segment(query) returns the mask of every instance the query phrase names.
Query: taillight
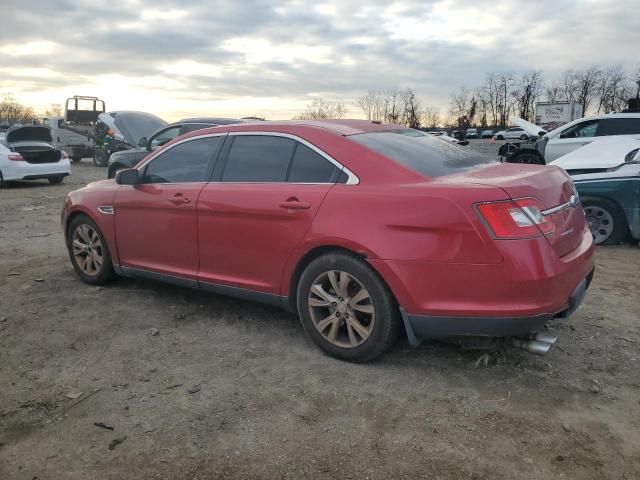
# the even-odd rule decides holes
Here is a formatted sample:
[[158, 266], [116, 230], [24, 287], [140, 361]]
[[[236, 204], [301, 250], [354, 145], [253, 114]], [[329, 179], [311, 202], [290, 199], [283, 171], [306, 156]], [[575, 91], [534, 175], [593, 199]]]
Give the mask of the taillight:
[[26, 161], [25, 158], [18, 154], [9, 154], [8, 156], [8, 160], [13, 161]]
[[66, 151], [62, 151], [62, 153], [61, 158], [63, 159], [67, 159], [69, 158], [67, 153]]
[[550, 217], [542, 214], [543, 205], [536, 199], [532, 198], [526, 198], [515, 200], [477, 204], [477, 209], [491, 230], [497, 238], [509, 238], [514, 239], [535, 237], [541, 234], [551, 234], [555, 228], [553, 221]]

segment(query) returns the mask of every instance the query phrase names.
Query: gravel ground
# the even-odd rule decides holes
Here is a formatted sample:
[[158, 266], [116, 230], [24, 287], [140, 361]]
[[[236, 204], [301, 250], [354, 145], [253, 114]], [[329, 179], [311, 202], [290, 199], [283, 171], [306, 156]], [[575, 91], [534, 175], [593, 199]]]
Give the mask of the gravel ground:
[[[336, 478], [530, 479], [551, 478], [604, 479], [640, 479], [640, 302], [640, 249], [631, 245], [597, 249], [597, 274], [583, 306], [571, 319], [553, 325], [551, 331], [560, 338], [547, 357], [538, 357], [505, 347], [481, 352], [433, 342], [411, 349], [405, 339], [375, 364], [352, 365], [326, 357], [307, 340], [296, 318], [277, 309], [148, 281], [121, 279], [105, 288], [81, 284], [68, 261], [59, 225], [59, 210], [65, 193], [106, 174], [86, 160], [73, 166], [73, 175], [57, 187], [44, 182], [18, 183], [0, 191], [0, 479], [235, 478], [239, 479]], [[472, 148], [495, 153], [496, 143], [472, 140]]]

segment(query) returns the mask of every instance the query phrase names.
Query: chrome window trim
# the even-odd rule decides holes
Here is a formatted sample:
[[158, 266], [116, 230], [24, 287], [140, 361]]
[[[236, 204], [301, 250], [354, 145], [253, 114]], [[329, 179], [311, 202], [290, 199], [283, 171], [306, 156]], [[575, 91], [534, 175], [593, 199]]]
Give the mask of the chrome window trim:
[[[297, 141], [309, 148], [324, 158], [347, 175], [348, 179], [345, 185], [355, 185], [359, 184], [359, 178], [353, 172], [329, 155], [311, 143], [296, 135], [286, 133], [265, 131], [242, 131], [238, 132], [228, 132], [229, 136], [271, 136], [287, 138]], [[281, 183], [304, 184], [308, 184], [303, 182], [220, 182], [223, 183]], [[321, 182], [317, 184], [336, 183], [334, 182]]]
[[[345, 185], [357, 185], [360, 181], [357, 175], [332, 157], [314, 145], [296, 135], [286, 133], [263, 131], [242, 131], [240, 132], [219, 132], [193, 136], [179, 141], [173, 144], [168, 148], [153, 152], [140, 163], [136, 168], [139, 172], [146, 167], [146, 165], [162, 154], [183, 143], [198, 139], [221, 136], [272, 136], [288, 138], [301, 143], [320, 155], [347, 175], [348, 179]], [[336, 182], [321, 182], [317, 183], [295, 182], [204, 182], [207, 183], [240, 183], [271, 184], [275, 183], [288, 184], [333, 184]]]

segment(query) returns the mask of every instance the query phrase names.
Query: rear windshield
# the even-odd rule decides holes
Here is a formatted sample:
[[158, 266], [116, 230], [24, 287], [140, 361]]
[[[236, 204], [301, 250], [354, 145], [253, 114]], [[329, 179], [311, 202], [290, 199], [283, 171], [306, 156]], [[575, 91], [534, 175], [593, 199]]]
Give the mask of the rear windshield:
[[403, 129], [384, 132], [376, 132], [353, 135], [349, 137], [351, 139], [426, 176], [435, 177], [457, 173], [474, 168], [480, 165], [495, 163], [494, 159], [466, 148], [413, 129]]

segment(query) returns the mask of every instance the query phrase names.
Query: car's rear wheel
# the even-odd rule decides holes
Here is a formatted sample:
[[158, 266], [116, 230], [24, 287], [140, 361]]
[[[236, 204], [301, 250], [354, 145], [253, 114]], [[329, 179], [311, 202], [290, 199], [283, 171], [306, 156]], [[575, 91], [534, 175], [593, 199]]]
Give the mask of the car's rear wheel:
[[5, 185], [2, 173], [0, 170], [0, 188], [1, 190], [4, 186]]
[[528, 138], [529, 137], [525, 134], [522, 134], [520, 137], [521, 140], [527, 140]]
[[103, 235], [98, 226], [87, 215], [79, 215], [72, 220], [69, 226], [67, 237], [67, 246], [72, 264], [76, 272], [84, 282], [93, 285], [105, 285], [114, 275], [113, 266], [109, 250]]
[[64, 176], [62, 175], [58, 175], [60, 176], [49, 177], [48, 180], [51, 184], [59, 184], [63, 182]]
[[356, 362], [364, 362], [374, 359], [386, 351], [397, 338], [400, 328], [399, 313], [392, 295], [388, 288], [373, 269], [362, 260], [355, 256], [343, 253], [331, 253], [319, 257], [311, 262], [303, 272], [297, 290], [297, 305], [303, 327], [314, 343], [329, 355], [344, 360]]
[[616, 203], [607, 199], [585, 199], [582, 203], [588, 225], [593, 236], [595, 244], [619, 244], [624, 241], [628, 233], [628, 225], [623, 211]]
[[497, 135], [496, 138], [496, 140], [504, 140], [504, 136], [502, 135]]

